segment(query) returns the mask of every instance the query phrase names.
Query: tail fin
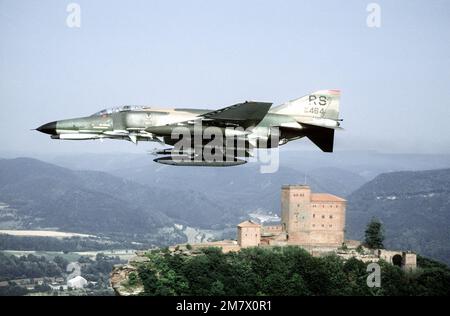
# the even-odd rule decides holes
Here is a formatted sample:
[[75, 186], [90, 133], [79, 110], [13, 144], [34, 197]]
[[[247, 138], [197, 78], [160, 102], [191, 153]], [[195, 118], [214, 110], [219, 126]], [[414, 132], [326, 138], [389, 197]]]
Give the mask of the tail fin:
[[295, 116], [299, 116], [337, 120], [339, 119], [340, 90], [320, 90], [294, 100], [289, 101], [272, 109], [271, 113], [283, 114]]

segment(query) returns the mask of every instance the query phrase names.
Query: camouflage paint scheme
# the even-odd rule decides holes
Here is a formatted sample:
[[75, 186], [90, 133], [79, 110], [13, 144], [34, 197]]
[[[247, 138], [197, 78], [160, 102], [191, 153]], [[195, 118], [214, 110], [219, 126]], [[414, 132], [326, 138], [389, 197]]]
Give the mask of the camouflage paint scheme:
[[[56, 121], [42, 125], [36, 130], [51, 135], [52, 139], [73, 140], [115, 139], [131, 141], [136, 144], [140, 141], [153, 141], [173, 146], [178, 140], [171, 137], [173, 130], [179, 126], [189, 128], [193, 134], [196, 124], [201, 123], [202, 129], [212, 126], [221, 129], [226, 137], [230, 136], [239, 137], [245, 141], [247, 149], [277, 147], [286, 143], [306, 136], [325, 152], [333, 152], [334, 130], [339, 128], [339, 112], [340, 90], [321, 90], [272, 108], [272, 103], [247, 101], [214, 111], [203, 109], [174, 109], [156, 108], [144, 106], [126, 106], [100, 111], [90, 116]], [[162, 154], [170, 154], [170, 148], [157, 153]], [[271, 139], [277, 139], [275, 144]]]

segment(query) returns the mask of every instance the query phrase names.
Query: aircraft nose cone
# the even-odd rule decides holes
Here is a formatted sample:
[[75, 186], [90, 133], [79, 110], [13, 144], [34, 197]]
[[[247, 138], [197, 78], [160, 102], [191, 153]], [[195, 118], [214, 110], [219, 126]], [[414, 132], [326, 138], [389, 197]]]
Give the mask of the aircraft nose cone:
[[47, 123], [37, 128], [37, 130], [43, 133], [49, 134], [51, 135], [55, 135], [56, 133], [56, 121], [48, 123]]

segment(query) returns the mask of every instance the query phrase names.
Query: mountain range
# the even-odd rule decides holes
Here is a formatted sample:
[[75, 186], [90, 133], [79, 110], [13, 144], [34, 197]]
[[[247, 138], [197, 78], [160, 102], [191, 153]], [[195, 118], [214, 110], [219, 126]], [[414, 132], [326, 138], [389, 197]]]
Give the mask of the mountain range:
[[381, 174], [348, 196], [347, 215], [347, 237], [362, 240], [365, 226], [373, 217], [378, 218], [383, 223], [386, 239], [385, 246], [390, 249], [413, 250], [420, 254], [440, 260], [450, 264], [450, 169], [440, 169], [425, 171], [406, 171]]
[[[29, 158], [0, 159], [0, 201], [9, 205], [10, 209], [15, 210], [17, 217], [13, 219], [20, 228], [53, 228], [78, 232], [101, 233], [111, 231], [126, 232], [132, 227], [134, 232], [143, 233], [172, 222], [165, 214], [154, 209], [151, 204], [145, 205], [142, 196], [147, 196], [147, 191], [141, 186], [105, 173], [94, 171], [75, 171], [53, 165]], [[134, 200], [138, 202], [129, 203]]]
[[372, 217], [377, 217], [383, 222], [386, 232], [386, 246], [395, 249], [409, 249], [449, 263], [450, 259], [449, 243], [450, 203], [450, 169], [391, 172], [379, 174], [373, 178], [360, 173], [362, 169], [347, 170], [336, 166], [317, 165], [311, 164], [303, 169], [296, 165], [281, 166], [278, 172], [270, 174], [260, 174], [258, 164], [227, 168], [189, 168], [161, 166], [141, 157], [130, 156], [105, 161], [103, 167], [107, 172], [101, 170], [102, 161], [77, 160], [74, 166], [96, 165], [98, 170], [71, 169], [29, 158], [0, 159], [0, 202], [4, 205], [0, 211], [0, 229], [52, 229], [84, 233], [109, 235], [154, 236], [162, 246], [184, 237], [181, 232], [176, 232], [176, 224], [204, 229], [230, 230], [234, 237], [236, 224], [249, 218], [249, 213], [280, 214], [280, 185], [307, 182], [315, 192], [328, 192], [347, 198], [347, 238], [362, 240], [365, 227]]

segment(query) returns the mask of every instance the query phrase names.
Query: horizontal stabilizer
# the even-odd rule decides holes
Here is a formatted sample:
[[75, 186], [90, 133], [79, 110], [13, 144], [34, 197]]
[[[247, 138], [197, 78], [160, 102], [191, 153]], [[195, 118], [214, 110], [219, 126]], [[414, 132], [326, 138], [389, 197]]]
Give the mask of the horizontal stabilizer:
[[300, 123], [301, 127], [278, 126], [281, 134], [281, 138], [292, 139], [300, 138], [305, 136], [309, 139], [324, 152], [333, 152], [334, 140], [334, 133], [335, 129], [318, 126], [304, 123]]
[[318, 126], [301, 123], [301, 124], [305, 129], [305, 136], [307, 137], [317, 146], [324, 152], [333, 152], [334, 138], [334, 134], [335, 130], [331, 128], [320, 127]]

